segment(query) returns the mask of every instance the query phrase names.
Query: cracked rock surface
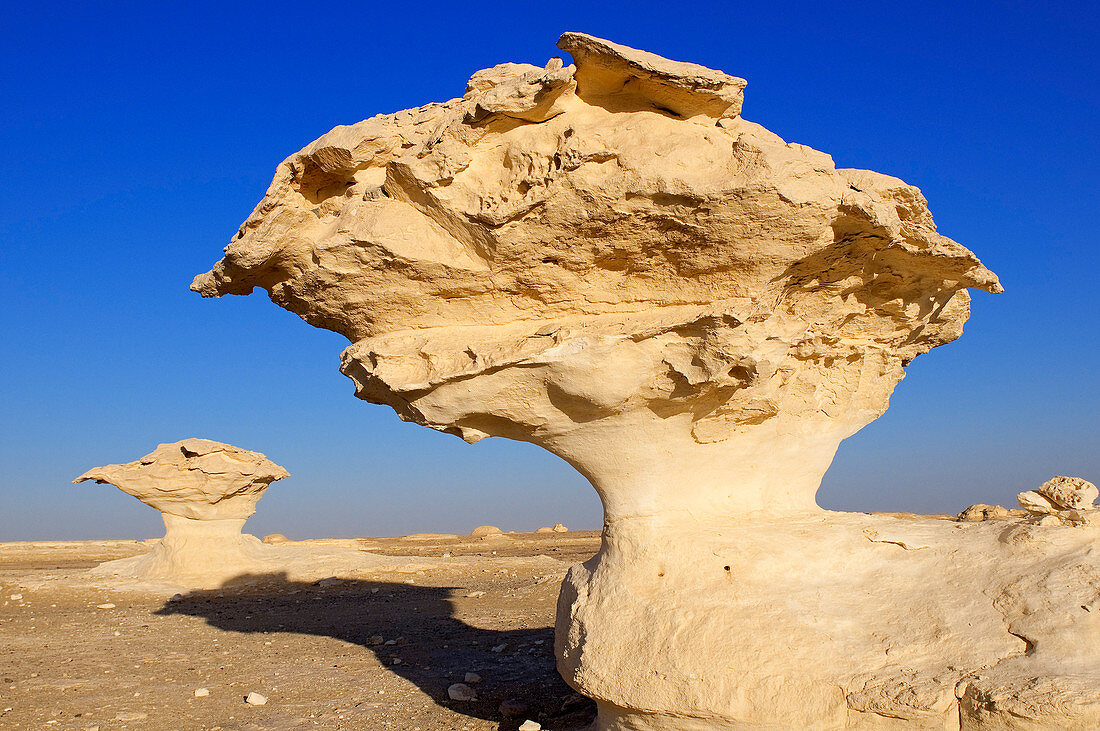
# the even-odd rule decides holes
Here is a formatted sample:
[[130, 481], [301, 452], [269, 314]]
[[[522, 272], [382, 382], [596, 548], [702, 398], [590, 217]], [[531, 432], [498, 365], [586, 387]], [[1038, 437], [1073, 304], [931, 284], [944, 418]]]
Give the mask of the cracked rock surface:
[[[1025, 707], [1005, 705], [1016, 669], [994, 683], [991, 669], [1039, 662], [1047, 631], [1097, 645], [1096, 615], [1082, 610], [1097, 589], [1096, 525], [1065, 534], [1056, 526], [916, 520], [899, 533], [893, 518], [825, 513], [814, 496], [840, 441], [881, 415], [911, 359], [960, 336], [969, 312], [968, 288], [1000, 293], [998, 279], [966, 248], [937, 232], [921, 191], [885, 174], [837, 168], [828, 155], [779, 137], [740, 116], [745, 80], [574, 32], [558, 41], [575, 63], [503, 64], [473, 74], [463, 97], [337, 127], [280, 164], [269, 190], [212, 269], [191, 284], [203, 297], [266, 290], [274, 302], [351, 340], [340, 365], [363, 399], [392, 407], [401, 418], [474, 441], [493, 435], [537, 443], [566, 460], [590, 480], [603, 501], [606, 522], [601, 552], [567, 577], [558, 607], [558, 665], [567, 682], [598, 701], [600, 729], [951, 726], [1006, 728], [1044, 718], [1071, 671], [1052, 650], [1038, 666], [1056, 689]], [[1096, 699], [1067, 690], [1077, 704], [1058, 719], [1097, 717]], [[1046, 604], [1020, 639], [1011, 618]], [[1096, 679], [1096, 661], [1085, 658], [1072, 671]], [[1036, 594], [1024, 602], [998, 599], [1004, 591]], [[1060, 572], [1074, 581], [1056, 586], [1044, 579]]]

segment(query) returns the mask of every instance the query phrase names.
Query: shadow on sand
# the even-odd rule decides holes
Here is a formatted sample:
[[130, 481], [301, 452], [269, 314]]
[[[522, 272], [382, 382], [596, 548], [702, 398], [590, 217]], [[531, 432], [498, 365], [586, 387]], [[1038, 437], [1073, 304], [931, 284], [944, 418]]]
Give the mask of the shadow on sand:
[[[243, 633], [296, 633], [330, 637], [368, 649], [390, 671], [410, 681], [441, 706], [472, 717], [498, 722], [500, 731], [513, 731], [527, 717], [551, 729], [582, 729], [595, 717], [595, 704], [572, 692], [555, 670], [552, 627], [503, 631], [475, 628], [455, 618], [451, 600], [453, 588], [372, 581], [327, 579], [315, 583], [289, 581], [283, 573], [241, 576], [217, 590], [193, 591], [167, 602], [156, 614], [200, 617], [216, 628]], [[462, 681], [469, 670], [478, 673], [485, 680], [476, 686], [478, 701], [451, 701], [447, 692], [448, 685]], [[506, 698], [527, 704], [527, 710], [517, 719], [503, 718], [498, 706]], [[378, 644], [377, 634], [396, 644]]]

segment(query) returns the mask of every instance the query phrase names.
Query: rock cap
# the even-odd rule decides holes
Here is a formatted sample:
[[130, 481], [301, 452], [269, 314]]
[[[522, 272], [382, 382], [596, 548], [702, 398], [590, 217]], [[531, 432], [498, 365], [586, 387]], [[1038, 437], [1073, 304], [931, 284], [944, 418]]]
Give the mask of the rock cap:
[[72, 481], [76, 483], [92, 480], [113, 485], [163, 513], [199, 520], [240, 519], [254, 514], [256, 502], [271, 483], [289, 476], [289, 472], [260, 453], [238, 448], [231, 445], [207, 439], [189, 438], [177, 442], [161, 444], [153, 451], [134, 462], [95, 467]]

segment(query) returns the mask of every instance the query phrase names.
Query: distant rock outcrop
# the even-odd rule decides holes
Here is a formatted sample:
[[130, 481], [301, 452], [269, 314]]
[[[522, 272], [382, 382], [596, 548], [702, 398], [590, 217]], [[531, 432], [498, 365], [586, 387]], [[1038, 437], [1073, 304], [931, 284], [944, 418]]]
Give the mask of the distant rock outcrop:
[[464, 97], [337, 127], [280, 164], [270, 188], [211, 271], [196, 278], [191, 288], [208, 297], [265, 289], [274, 302], [351, 340], [340, 365], [364, 400], [391, 406], [401, 418], [474, 441], [496, 435], [539, 444], [569, 462], [595, 485], [605, 508], [604, 544], [598, 557], [572, 570], [561, 592], [556, 649], [562, 676], [600, 705], [600, 729], [942, 727], [963, 718], [964, 728], [1100, 722], [1100, 658], [1079, 648], [1098, 646], [1096, 599], [1100, 570], [1090, 531], [1056, 532], [1048, 527], [826, 513], [814, 496], [840, 442], [879, 416], [912, 359], [960, 336], [970, 311], [968, 289], [1001, 292], [997, 278], [972, 252], [938, 232], [920, 191], [891, 176], [836, 167], [828, 155], [785, 140], [740, 116], [744, 79], [570, 32], [558, 42], [576, 64], [502, 64], [472, 75]]

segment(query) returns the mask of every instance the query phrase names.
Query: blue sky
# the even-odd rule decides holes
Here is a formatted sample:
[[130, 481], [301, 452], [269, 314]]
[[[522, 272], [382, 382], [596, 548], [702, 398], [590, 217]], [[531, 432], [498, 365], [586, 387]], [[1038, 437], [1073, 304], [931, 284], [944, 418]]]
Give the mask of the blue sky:
[[0, 148], [8, 173], [0, 200], [0, 540], [148, 536], [161, 532], [157, 513], [111, 487], [68, 482], [90, 466], [134, 459], [160, 443], [198, 435], [265, 452], [294, 475], [270, 489], [247, 529], [306, 537], [466, 531], [483, 522], [521, 531], [560, 521], [577, 528], [599, 528], [600, 509], [594, 491], [564, 463], [534, 447], [493, 438], [470, 447], [453, 437], [399, 422], [390, 410], [358, 401], [337, 367], [345, 341], [273, 306], [263, 294], [204, 301], [187, 289], [194, 274], [207, 270], [265, 190], [278, 162], [335, 125], [461, 95], [470, 73], [503, 61], [546, 62], [561, 31], [578, 30], [747, 78], [744, 116], [791, 140], [829, 152], [840, 167], [868, 168], [900, 177], [924, 190], [941, 231], [973, 249], [1003, 280], [1004, 295], [977, 293], [964, 337], [913, 362], [886, 415], [843, 444], [818, 496], [824, 507], [954, 513], [972, 502], [1013, 503], [1015, 494], [1059, 473], [1100, 480], [1100, 367], [1097, 132], [1100, 128], [1095, 5], [1020, 3], [682, 3], [278, 4], [148, 3], [10, 4], [0, 27]]

